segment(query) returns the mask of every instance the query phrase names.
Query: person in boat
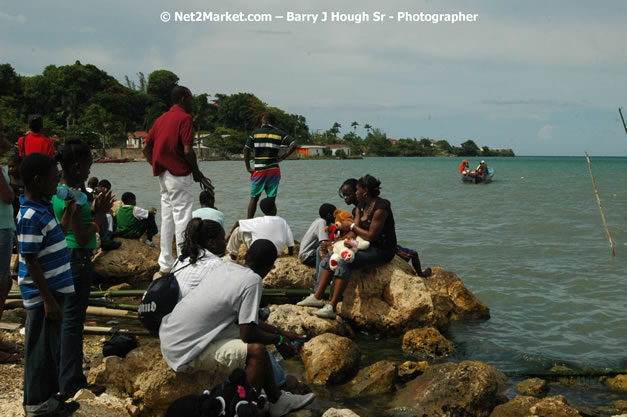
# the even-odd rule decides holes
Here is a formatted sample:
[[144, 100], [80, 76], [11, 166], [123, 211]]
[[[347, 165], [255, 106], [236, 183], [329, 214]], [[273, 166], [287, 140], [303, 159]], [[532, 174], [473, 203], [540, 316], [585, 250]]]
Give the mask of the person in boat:
[[[354, 222], [344, 221], [339, 229], [348, 233], [348, 239], [359, 236], [371, 243], [369, 249], [357, 251], [352, 264], [340, 259], [338, 267], [333, 272], [330, 268], [330, 252], [321, 262], [322, 271], [319, 284], [315, 292], [297, 304], [301, 306], [321, 307], [316, 313], [317, 317], [332, 319], [336, 317], [336, 307], [347, 285], [353, 269], [380, 265], [391, 261], [396, 254], [397, 244], [394, 218], [389, 201], [379, 197], [381, 182], [371, 175], [366, 175], [357, 181], [355, 193], [358, 205], [353, 211]], [[330, 304], [325, 304], [323, 300], [324, 291], [334, 277], [336, 280]]]
[[477, 175], [481, 177], [482, 179], [488, 172], [488, 167], [484, 160], [481, 160], [479, 165], [478, 165], [476, 169]]
[[459, 172], [464, 175], [468, 174], [468, 173], [470, 170], [468, 161], [464, 159], [461, 164], [459, 168]]

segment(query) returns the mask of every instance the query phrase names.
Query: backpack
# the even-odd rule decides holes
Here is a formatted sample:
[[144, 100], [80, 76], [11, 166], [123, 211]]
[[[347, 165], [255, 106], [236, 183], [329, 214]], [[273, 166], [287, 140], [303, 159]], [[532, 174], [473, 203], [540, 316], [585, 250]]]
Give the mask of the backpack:
[[111, 335], [110, 339], [104, 342], [102, 352], [104, 357], [115, 355], [121, 357], [125, 357], [128, 352], [138, 347], [138, 341], [134, 335], [121, 333], [118, 328], [113, 328], [111, 331]]
[[178, 301], [180, 290], [178, 282], [174, 274], [190, 265], [189, 264], [152, 281], [143, 295], [138, 309], [139, 319], [143, 326], [153, 334], [158, 336], [159, 328], [162, 320], [164, 316], [172, 312]]

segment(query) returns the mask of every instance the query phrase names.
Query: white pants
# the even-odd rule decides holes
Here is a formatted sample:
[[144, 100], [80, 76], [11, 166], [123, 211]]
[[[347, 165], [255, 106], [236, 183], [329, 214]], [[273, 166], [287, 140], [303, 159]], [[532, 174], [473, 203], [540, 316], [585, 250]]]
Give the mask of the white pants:
[[174, 176], [168, 171], [166, 171], [159, 176], [161, 203], [161, 234], [159, 264], [161, 272], [169, 271], [174, 263], [175, 259], [172, 252], [172, 241], [174, 236], [176, 239], [177, 253], [180, 254], [184, 239], [184, 232], [189, 222], [192, 218], [193, 204], [194, 200], [193, 187], [194, 182], [191, 174], [186, 176]]
[[239, 227], [236, 227], [231, 234], [231, 236], [227, 244], [227, 248], [226, 248], [230, 255], [238, 256], [240, 245], [243, 243], [248, 247], [253, 243], [252, 234], [249, 232], [242, 232]]

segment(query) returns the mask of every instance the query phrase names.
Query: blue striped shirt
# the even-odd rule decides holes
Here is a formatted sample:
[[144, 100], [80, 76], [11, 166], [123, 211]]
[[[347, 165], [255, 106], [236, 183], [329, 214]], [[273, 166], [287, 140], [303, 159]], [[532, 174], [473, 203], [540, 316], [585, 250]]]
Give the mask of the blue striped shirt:
[[70, 253], [62, 230], [53, 213], [52, 205], [48, 202], [44, 203], [39, 203], [20, 197], [21, 206], [17, 218], [17, 230], [19, 245], [19, 261], [18, 282], [24, 303], [25, 308], [32, 309], [40, 307], [43, 303], [43, 298], [31, 277], [24, 261], [24, 255], [36, 253], [48, 286], [52, 292], [63, 295], [74, 295], [74, 288], [70, 264]]

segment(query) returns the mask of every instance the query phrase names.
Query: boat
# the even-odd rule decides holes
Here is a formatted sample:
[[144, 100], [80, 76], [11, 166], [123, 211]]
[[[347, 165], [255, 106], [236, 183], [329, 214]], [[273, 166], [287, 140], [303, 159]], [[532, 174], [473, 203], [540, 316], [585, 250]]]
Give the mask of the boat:
[[469, 171], [463, 174], [461, 178], [464, 183], [471, 183], [475, 184], [480, 183], [487, 183], [491, 182], [494, 175], [494, 171], [492, 168], [488, 168], [488, 173], [484, 177], [478, 176], [475, 170]]
[[104, 157], [93, 162], [96, 163], [124, 163], [129, 162], [131, 161], [127, 158], [118, 158]]

